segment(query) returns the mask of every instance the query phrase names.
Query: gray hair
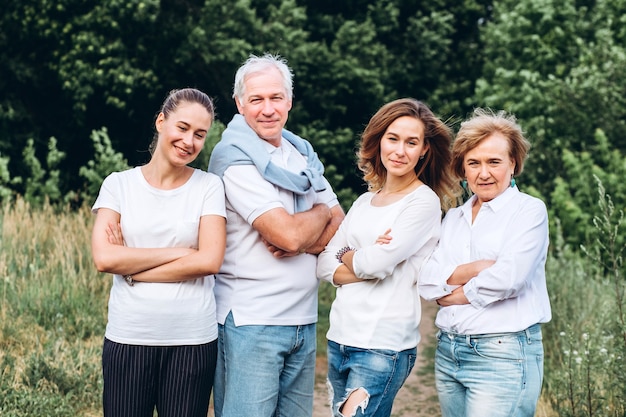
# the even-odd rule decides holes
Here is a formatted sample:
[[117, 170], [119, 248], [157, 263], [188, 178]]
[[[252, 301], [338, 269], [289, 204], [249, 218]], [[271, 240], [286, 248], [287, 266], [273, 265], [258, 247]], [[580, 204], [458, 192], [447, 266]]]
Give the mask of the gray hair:
[[242, 101], [245, 94], [245, 81], [248, 76], [252, 74], [262, 72], [269, 68], [274, 67], [279, 71], [283, 79], [283, 85], [287, 95], [287, 98], [291, 100], [293, 97], [293, 73], [287, 64], [286, 60], [278, 55], [274, 55], [267, 53], [262, 56], [250, 55], [248, 59], [240, 66], [236, 73], [233, 91], [233, 97]]

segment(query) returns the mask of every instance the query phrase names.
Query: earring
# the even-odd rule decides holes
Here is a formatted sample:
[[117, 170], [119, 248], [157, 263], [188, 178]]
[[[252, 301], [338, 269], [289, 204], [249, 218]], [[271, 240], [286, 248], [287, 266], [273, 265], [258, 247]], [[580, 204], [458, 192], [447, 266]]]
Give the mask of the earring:
[[461, 185], [463, 189], [467, 190], [467, 181], [468, 180], [464, 179], [461, 181]]
[[424, 154], [423, 154], [418, 158], [421, 160], [425, 159], [424, 158]]
[[516, 183], [515, 179], [512, 177], [511, 176], [510, 187], [515, 187]]

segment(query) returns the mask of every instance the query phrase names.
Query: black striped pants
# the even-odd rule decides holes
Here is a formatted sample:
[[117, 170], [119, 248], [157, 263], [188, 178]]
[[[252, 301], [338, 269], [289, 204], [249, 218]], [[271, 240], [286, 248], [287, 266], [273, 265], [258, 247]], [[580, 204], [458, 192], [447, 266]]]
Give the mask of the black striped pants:
[[146, 346], [119, 344], [105, 338], [104, 343], [102, 360], [104, 384], [103, 401], [104, 417], [153, 417], [155, 406], [159, 417], [207, 417], [209, 402], [215, 371], [217, 352], [217, 340], [203, 345], [167, 346]]

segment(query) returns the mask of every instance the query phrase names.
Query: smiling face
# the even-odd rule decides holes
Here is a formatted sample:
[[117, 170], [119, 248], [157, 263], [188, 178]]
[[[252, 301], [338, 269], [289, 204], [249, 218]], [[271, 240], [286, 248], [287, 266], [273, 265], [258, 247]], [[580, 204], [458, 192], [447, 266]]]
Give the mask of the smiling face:
[[424, 137], [424, 132], [425, 128], [423, 122], [416, 118], [408, 116], [402, 116], [393, 121], [386, 130], [381, 139], [380, 144], [380, 154], [381, 160], [387, 172], [387, 180], [393, 177], [403, 177], [407, 175], [415, 176], [415, 169], [420, 157], [428, 151], [428, 146], [425, 142]]
[[192, 103], [182, 102], [167, 117], [162, 113], [159, 114], [155, 123], [159, 138], [155, 152], [159, 152], [174, 165], [186, 165], [194, 161], [204, 146], [205, 139], [212, 122], [212, 117], [203, 105], [196, 103]]
[[480, 142], [477, 146], [466, 153], [464, 159], [463, 166], [468, 185], [473, 193], [478, 197], [478, 203], [490, 201], [505, 191], [510, 185], [511, 178], [514, 172], [515, 163], [510, 154], [508, 140], [501, 134], [496, 132]]
[[282, 76], [278, 69], [272, 67], [262, 72], [251, 73], [246, 77], [243, 98], [235, 98], [239, 113], [243, 115], [247, 123], [257, 134], [261, 138], [276, 146], [280, 145], [282, 130], [287, 121], [288, 113], [292, 105], [292, 101], [287, 94]]

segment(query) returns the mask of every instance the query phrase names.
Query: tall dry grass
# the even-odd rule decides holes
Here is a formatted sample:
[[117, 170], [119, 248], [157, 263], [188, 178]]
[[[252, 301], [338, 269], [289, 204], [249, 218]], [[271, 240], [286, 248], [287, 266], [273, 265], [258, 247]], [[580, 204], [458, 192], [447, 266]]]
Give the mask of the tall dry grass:
[[97, 272], [91, 260], [90, 239], [92, 216], [87, 207], [77, 210], [57, 210], [46, 204], [42, 209], [33, 209], [20, 198], [3, 207], [1, 217], [0, 258], [0, 416], [35, 416], [100, 415], [101, 380], [100, 375], [100, 353], [106, 318], [106, 305], [111, 278]]

